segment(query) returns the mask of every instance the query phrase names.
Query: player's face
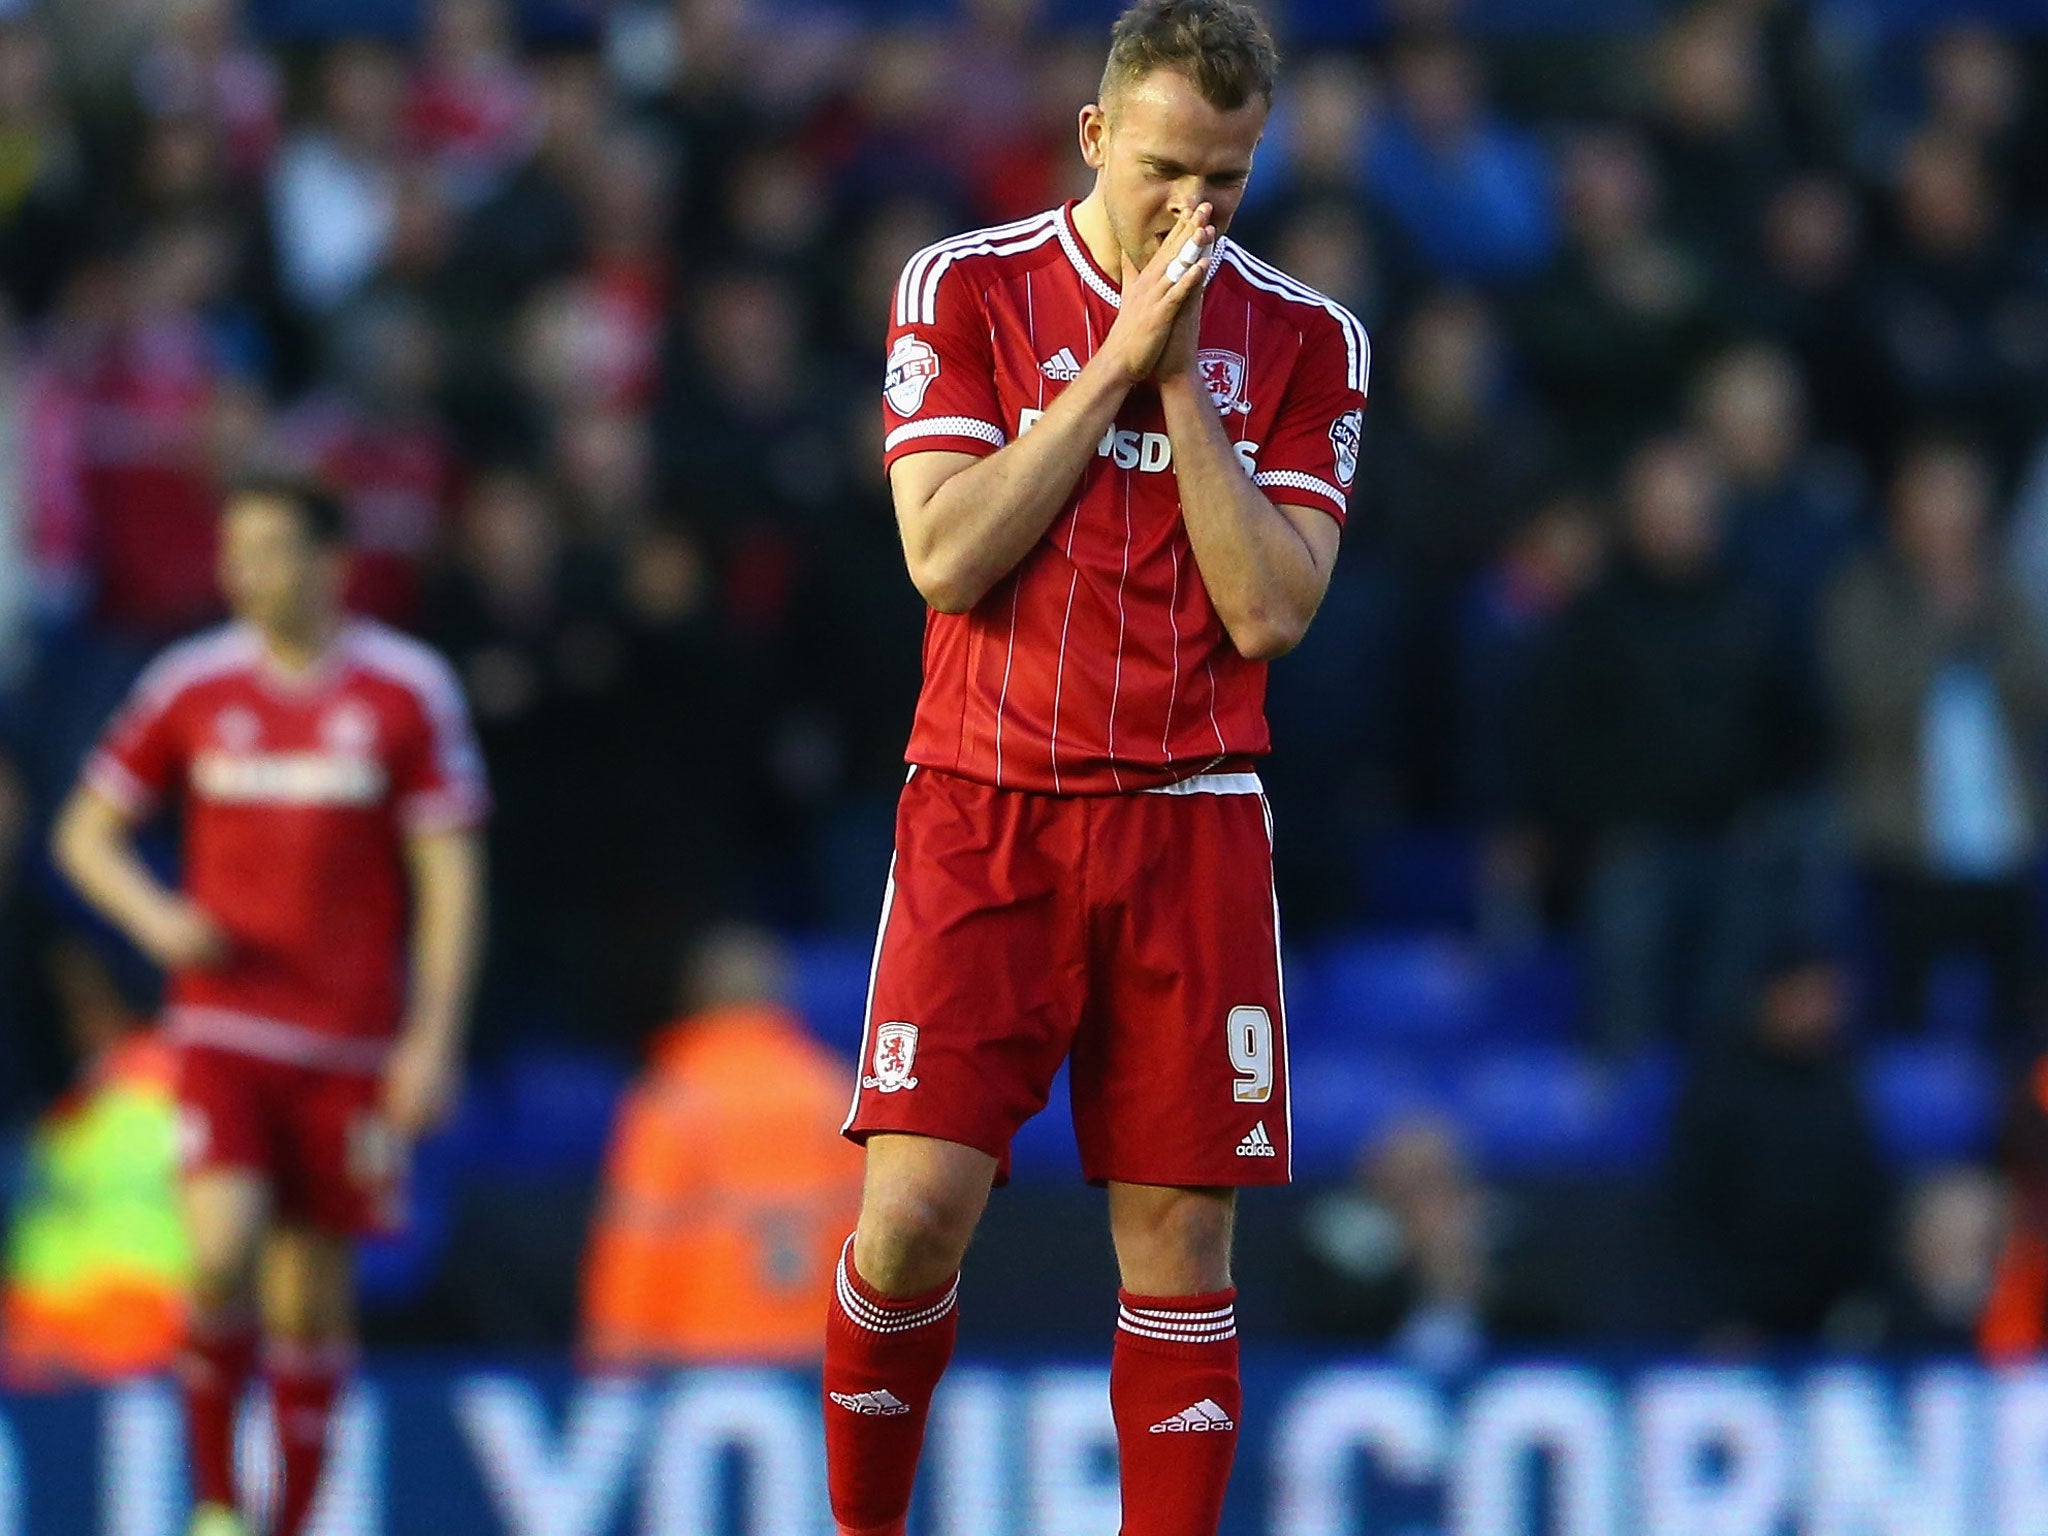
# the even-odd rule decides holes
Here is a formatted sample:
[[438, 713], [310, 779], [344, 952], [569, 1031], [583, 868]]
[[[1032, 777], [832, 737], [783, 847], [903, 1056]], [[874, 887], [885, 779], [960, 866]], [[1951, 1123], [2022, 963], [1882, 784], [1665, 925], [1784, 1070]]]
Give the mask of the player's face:
[[224, 516], [219, 564], [220, 585], [235, 616], [267, 630], [296, 634], [329, 616], [339, 594], [340, 556], [310, 538], [293, 507], [270, 497], [243, 497], [231, 505]]
[[1108, 105], [1084, 108], [1081, 126], [1084, 159], [1098, 174], [1098, 185], [1113, 234], [1129, 260], [1141, 267], [1150, 260], [1183, 214], [1203, 202], [1211, 203], [1217, 232], [1226, 231], [1241, 201], [1268, 115], [1268, 105], [1255, 98], [1232, 112], [1210, 106], [1190, 79], [1175, 69], [1160, 69], [1124, 87]]

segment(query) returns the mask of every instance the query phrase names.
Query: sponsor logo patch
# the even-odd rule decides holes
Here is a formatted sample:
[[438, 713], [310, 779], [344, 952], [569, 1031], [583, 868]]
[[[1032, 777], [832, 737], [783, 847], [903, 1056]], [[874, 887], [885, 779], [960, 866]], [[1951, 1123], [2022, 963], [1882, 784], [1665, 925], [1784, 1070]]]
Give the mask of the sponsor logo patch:
[[940, 361], [934, 349], [913, 333], [907, 333], [897, 339], [888, 356], [883, 394], [897, 415], [910, 416], [920, 408], [931, 384], [940, 374]]
[[1348, 489], [1351, 485], [1356, 473], [1362, 436], [1362, 411], [1354, 409], [1340, 416], [1330, 427], [1329, 434], [1334, 451], [1337, 477], [1341, 485]]

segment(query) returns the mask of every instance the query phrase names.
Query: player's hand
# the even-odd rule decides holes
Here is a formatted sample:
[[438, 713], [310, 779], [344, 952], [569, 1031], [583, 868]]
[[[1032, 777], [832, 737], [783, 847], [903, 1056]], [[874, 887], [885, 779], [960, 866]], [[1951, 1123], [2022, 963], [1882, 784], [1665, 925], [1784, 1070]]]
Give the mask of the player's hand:
[[444, 1124], [453, 1108], [461, 1086], [461, 1066], [453, 1049], [435, 1036], [415, 1031], [401, 1036], [387, 1063], [383, 1083], [383, 1108], [386, 1122], [398, 1137], [411, 1144]]
[[181, 895], [174, 895], [144, 912], [131, 934], [141, 949], [158, 965], [168, 971], [212, 969], [223, 963], [230, 953], [230, 942], [224, 930], [204, 909]]
[[[1182, 216], [1141, 271], [1124, 256], [1119, 314], [1104, 342], [1103, 351], [1115, 358], [1129, 383], [1135, 384], [1158, 375], [1178, 323], [1201, 291], [1216, 237], [1210, 204], [1202, 203]], [[1181, 257], [1190, 244], [1196, 257], [1182, 269]], [[1191, 367], [1193, 328], [1187, 345]]]

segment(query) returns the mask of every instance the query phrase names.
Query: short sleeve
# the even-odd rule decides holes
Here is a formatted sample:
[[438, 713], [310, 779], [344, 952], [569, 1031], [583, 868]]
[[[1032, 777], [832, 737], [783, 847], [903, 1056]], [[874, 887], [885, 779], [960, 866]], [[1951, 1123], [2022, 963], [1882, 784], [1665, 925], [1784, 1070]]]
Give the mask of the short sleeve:
[[1343, 523], [1357, 472], [1370, 367], [1370, 343], [1362, 324], [1338, 306], [1330, 305], [1304, 333], [1303, 347], [1284, 396], [1271, 441], [1259, 452], [1253, 480], [1273, 502], [1315, 507]]
[[479, 825], [489, 813], [489, 794], [482, 760], [459, 686], [445, 662], [435, 655], [411, 690], [417, 708], [415, 717], [394, 747], [390, 767], [398, 820], [406, 832], [452, 831]]
[[170, 667], [161, 661], [145, 672], [90, 754], [83, 773], [84, 783], [116, 805], [131, 821], [147, 820], [182, 783], [189, 755], [181, 701], [185, 695]]
[[970, 280], [969, 269], [942, 244], [919, 253], [906, 266], [895, 291], [883, 384], [885, 468], [906, 454], [932, 450], [987, 455], [1007, 444], [995, 379], [990, 331], [981, 293]]

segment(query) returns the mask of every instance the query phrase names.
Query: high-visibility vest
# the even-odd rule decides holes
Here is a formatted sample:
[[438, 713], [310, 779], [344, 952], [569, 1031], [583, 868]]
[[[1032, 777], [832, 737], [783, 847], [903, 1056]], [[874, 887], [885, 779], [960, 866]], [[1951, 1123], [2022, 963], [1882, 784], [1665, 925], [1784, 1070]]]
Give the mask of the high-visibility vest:
[[729, 1008], [686, 1019], [656, 1038], [647, 1075], [625, 1095], [617, 1115], [584, 1274], [582, 1348], [592, 1362], [622, 1366], [719, 1360], [801, 1363], [819, 1358], [839, 1248], [859, 1213], [861, 1154], [839, 1136], [851, 1069], [813, 1039], [794, 1015], [766, 1008]]
[[77, 1379], [100, 1381], [162, 1369], [170, 1363], [182, 1339], [193, 1262], [178, 1200], [175, 1060], [167, 1045], [137, 1034], [116, 1044], [84, 1084], [48, 1112], [30, 1134], [25, 1189], [8, 1235], [4, 1285], [0, 1285], [0, 1369], [10, 1385], [55, 1384]]

